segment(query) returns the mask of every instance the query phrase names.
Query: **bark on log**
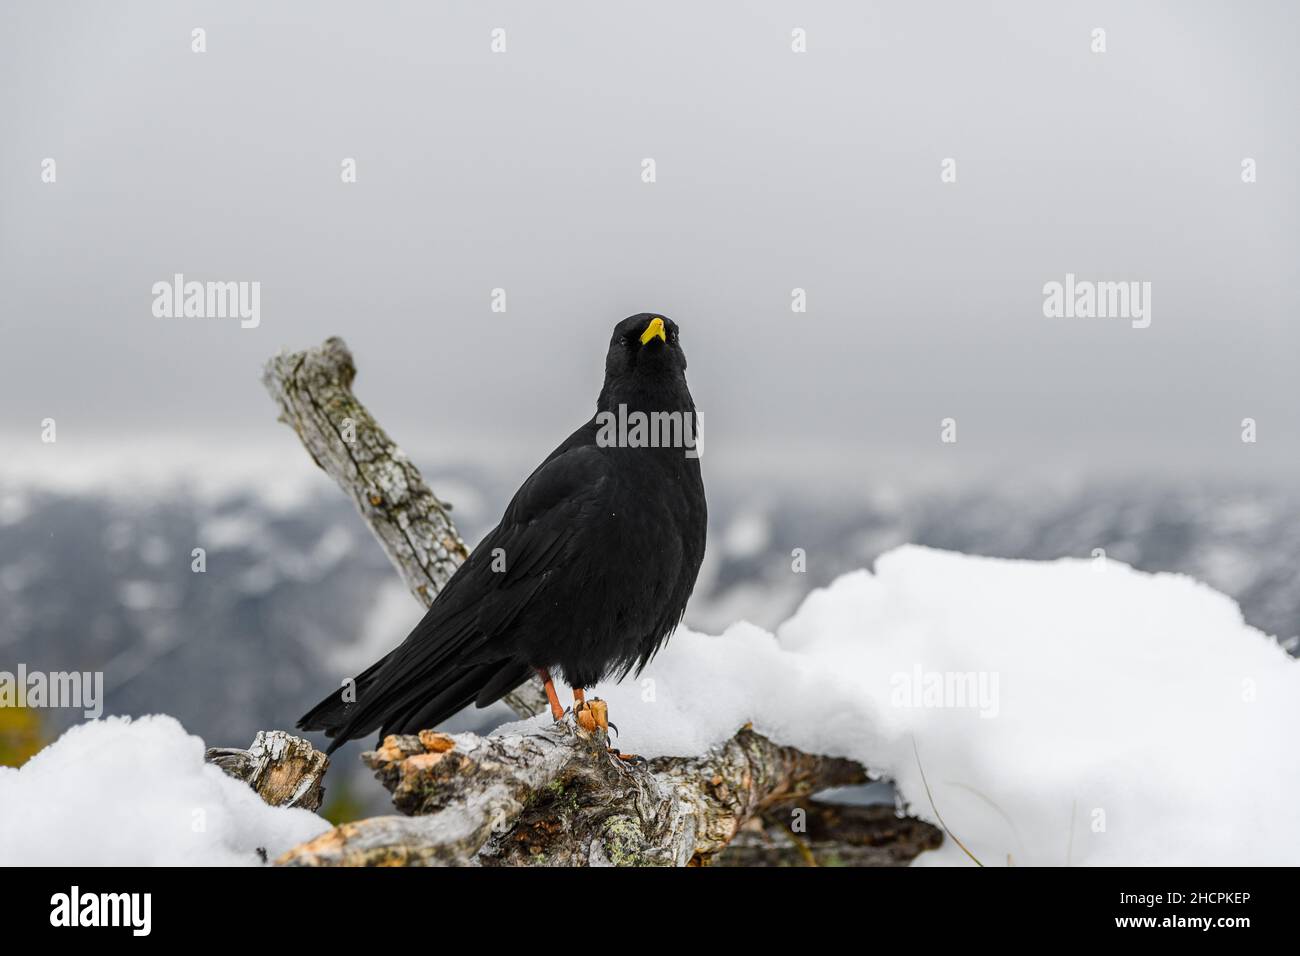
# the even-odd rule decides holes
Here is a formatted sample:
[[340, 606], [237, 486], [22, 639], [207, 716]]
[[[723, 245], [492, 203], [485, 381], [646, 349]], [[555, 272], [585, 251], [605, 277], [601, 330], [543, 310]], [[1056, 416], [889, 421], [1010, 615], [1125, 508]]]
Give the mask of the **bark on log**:
[[[315, 463], [351, 497], [363, 518], [414, 595], [426, 608], [469, 553], [451, 518], [451, 505], [437, 497], [426, 485], [416, 467], [351, 392], [356, 372], [350, 351], [340, 338], [330, 337], [321, 346], [294, 353], [283, 351], [264, 366], [263, 383], [281, 409], [280, 420], [292, 427]], [[541, 685], [534, 678], [504, 699], [522, 718], [542, 712], [548, 706]]]
[[746, 827], [715, 861], [717, 866], [862, 866], [879, 867], [906, 866], [921, 853], [941, 846], [943, 834], [940, 829], [924, 821], [901, 815], [890, 805], [842, 805], [813, 800], [772, 809]]
[[206, 761], [217, 766], [229, 775], [245, 782], [271, 806], [298, 807], [314, 812], [320, 809], [324, 797], [323, 778], [329, 765], [328, 757], [314, 748], [309, 742], [282, 731], [260, 731], [248, 750], [229, 748], [209, 748], [205, 754]]
[[381, 817], [343, 825], [283, 855], [278, 865], [682, 865], [710, 862], [749, 820], [775, 804], [807, 796], [820, 789], [865, 782], [863, 767], [849, 760], [811, 755], [779, 745], [746, 727], [706, 756], [661, 758], [631, 763], [609, 754], [605, 734], [584, 732], [568, 718], [536, 733], [482, 737], [472, 734], [393, 735], [363, 757], [408, 817]]

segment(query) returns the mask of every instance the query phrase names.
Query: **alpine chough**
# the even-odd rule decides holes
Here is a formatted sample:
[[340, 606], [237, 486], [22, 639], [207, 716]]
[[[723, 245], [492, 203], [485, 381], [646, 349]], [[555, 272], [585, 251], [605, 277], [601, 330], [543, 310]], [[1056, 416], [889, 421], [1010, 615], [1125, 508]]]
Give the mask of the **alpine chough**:
[[573, 688], [578, 717], [605, 726], [603, 707], [585, 702], [583, 691], [601, 681], [641, 671], [681, 620], [705, 552], [706, 504], [698, 453], [696, 412], [684, 375], [687, 364], [676, 323], [660, 315], [639, 313], [615, 325], [595, 415], [560, 444], [516, 491], [501, 520], [458, 568], [404, 643], [356, 676], [353, 684], [330, 694], [297, 722], [301, 730], [323, 730], [332, 741], [327, 751], [366, 734], [414, 733], [437, 725], [471, 703], [481, 708], [500, 699], [536, 672], [543, 678], [554, 717], [563, 714], [550, 675], [556, 673]]

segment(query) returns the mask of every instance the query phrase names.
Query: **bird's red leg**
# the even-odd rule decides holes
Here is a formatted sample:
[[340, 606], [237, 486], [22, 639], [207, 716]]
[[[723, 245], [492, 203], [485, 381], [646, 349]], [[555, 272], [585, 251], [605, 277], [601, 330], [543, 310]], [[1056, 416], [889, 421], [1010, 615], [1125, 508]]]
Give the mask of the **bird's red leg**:
[[572, 691], [574, 699], [575, 711], [580, 710], [585, 703], [585, 693], [583, 689], [575, 687]]
[[539, 677], [543, 682], [545, 691], [551, 710], [554, 719], [558, 721], [564, 716], [564, 710], [560, 703], [558, 696], [553, 684], [549, 671], [545, 668], [539, 668], [537, 671]]

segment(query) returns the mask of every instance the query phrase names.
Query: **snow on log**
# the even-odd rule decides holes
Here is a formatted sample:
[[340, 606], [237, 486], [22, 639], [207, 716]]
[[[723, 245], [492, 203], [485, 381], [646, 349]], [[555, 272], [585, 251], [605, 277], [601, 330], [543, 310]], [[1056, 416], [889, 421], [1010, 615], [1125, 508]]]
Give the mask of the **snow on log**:
[[[135, 866], [256, 866], [329, 829], [329, 823], [305, 808], [312, 800], [312, 788], [301, 783], [319, 776], [311, 767], [323, 768], [325, 757], [286, 735], [268, 734], [242, 758], [228, 754], [217, 765], [205, 760], [204, 742], [171, 716], [153, 715], [137, 718], [111, 716], [74, 725], [20, 768], [0, 767], [0, 862], [12, 866], [118, 867]], [[253, 787], [228, 771], [236, 766], [262, 768]]]

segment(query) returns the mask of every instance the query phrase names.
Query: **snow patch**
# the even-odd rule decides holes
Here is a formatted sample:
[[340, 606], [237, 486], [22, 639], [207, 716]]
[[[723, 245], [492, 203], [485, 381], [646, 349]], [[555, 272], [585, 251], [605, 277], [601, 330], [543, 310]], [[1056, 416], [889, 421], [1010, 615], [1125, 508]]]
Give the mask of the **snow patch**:
[[0, 767], [0, 865], [253, 865], [259, 863], [257, 848], [264, 848], [270, 859], [329, 828], [327, 821], [303, 809], [270, 808], [251, 788], [203, 761], [204, 743], [186, 732], [174, 718], [159, 715], [134, 719], [115, 717], [76, 725], [18, 769]]

